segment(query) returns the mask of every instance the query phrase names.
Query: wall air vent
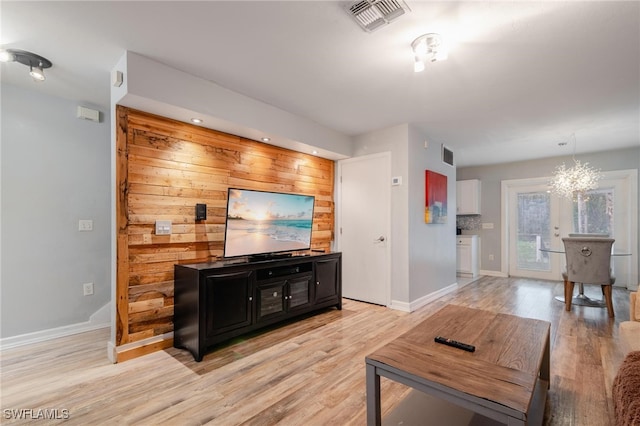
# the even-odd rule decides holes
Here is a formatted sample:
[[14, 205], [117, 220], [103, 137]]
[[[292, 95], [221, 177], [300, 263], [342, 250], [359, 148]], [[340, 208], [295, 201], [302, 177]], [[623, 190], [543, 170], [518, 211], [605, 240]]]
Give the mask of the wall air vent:
[[370, 32], [384, 25], [388, 24], [407, 12], [411, 12], [409, 8], [403, 0], [360, 0], [351, 4], [347, 9], [349, 13], [365, 31]]
[[453, 151], [449, 149], [443, 144], [441, 145], [442, 155], [442, 160], [443, 162], [452, 166], [454, 165], [454, 156]]

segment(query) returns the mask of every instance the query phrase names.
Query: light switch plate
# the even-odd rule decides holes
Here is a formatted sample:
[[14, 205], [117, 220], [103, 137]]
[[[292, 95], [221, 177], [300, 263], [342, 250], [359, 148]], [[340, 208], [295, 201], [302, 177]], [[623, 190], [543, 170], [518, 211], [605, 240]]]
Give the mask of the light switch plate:
[[392, 186], [398, 186], [402, 184], [402, 177], [400, 176], [395, 176], [397, 177], [392, 177], [392, 183], [391, 181]]
[[167, 220], [159, 220], [155, 222], [156, 231], [155, 229], [156, 236], [157, 235], [171, 235], [172, 231], [172, 222]]

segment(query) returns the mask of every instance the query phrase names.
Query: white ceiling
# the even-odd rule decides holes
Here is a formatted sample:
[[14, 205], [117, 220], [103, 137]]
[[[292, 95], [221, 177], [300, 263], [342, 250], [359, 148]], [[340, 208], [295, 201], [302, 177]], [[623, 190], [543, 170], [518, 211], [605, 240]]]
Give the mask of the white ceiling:
[[[110, 71], [126, 49], [352, 136], [403, 123], [417, 124], [430, 143], [443, 143], [454, 150], [458, 167], [573, 154], [572, 134], [576, 135], [578, 154], [640, 145], [640, 2], [587, 1], [433, 2], [406, 0], [412, 11], [387, 26], [370, 33], [364, 32], [344, 9], [349, 2], [325, 1], [234, 1], [55, 2], [9, 1], [0, 2], [2, 47], [29, 50], [54, 62], [44, 83], [32, 82], [25, 66], [15, 63], [1, 64], [2, 80], [105, 109], [109, 106]], [[414, 73], [410, 41], [427, 32], [439, 32], [450, 46], [449, 60], [426, 65], [426, 72]]]

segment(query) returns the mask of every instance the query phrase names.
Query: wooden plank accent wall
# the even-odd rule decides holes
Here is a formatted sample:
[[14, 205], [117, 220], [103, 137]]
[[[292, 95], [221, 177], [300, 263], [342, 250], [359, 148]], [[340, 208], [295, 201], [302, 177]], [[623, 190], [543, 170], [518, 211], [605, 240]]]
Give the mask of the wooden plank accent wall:
[[[312, 195], [316, 197], [311, 248], [329, 250], [334, 236], [334, 161], [324, 159], [118, 106], [116, 112], [116, 179], [118, 190], [116, 202], [117, 247], [116, 320], [116, 347], [161, 335], [173, 330], [173, 271], [175, 263], [192, 263], [212, 261], [223, 255], [227, 190], [231, 187]], [[172, 235], [155, 235], [155, 220], [172, 220]], [[195, 222], [195, 206], [199, 202], [207, 205], [207, 220]], [[152, 350], [162, 348], [156, 344]]]

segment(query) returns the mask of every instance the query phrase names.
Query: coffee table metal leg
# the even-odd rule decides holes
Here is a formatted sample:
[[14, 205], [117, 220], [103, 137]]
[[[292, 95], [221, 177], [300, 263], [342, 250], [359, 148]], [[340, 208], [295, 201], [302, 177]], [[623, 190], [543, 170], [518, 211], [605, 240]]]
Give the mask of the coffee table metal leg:
[[547, 388], [550, 389], [550, 336], [547, 332], [547, 337], [545, 345], [541, 367], [539, 375], [540, 379], [547, 382]]
[[366, 366], [366, 397], [367, 419], [367, 426], [380, 426], [381, 424], [380, 386], [380, 376], [377, 374], [376, 367], [367, 363]]

